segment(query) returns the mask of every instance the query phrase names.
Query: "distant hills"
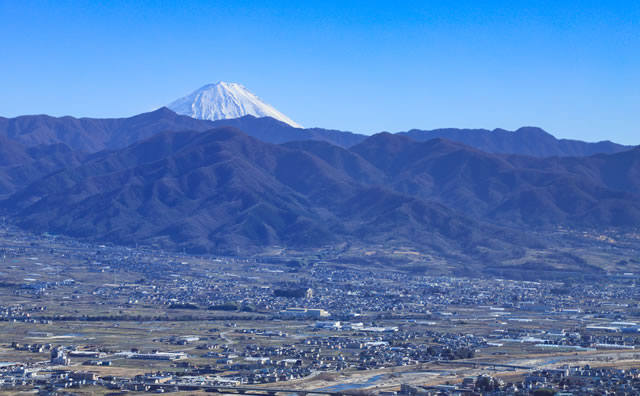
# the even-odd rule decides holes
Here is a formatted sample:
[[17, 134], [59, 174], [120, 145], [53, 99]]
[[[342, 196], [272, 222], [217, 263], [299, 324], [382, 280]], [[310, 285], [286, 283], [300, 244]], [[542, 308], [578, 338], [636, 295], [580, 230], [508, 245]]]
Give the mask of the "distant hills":
[[[140, 114], [129, 118], [103, 119], [64, 117], [52, 117], [44, 115], [23, 116], [9, 119], [0, 117], [0, 135], [26, 147], [62, 143], [74, 150], [93, 152], [123, 148], [136, 142], [161, 132], [190, 130], [195, 131], [204, 131], [219, 127], [229, 126], [237, 128], [249, 135], [270, 143], [282, 143], [301, 140], [321, 140], [343, 147], [348, 148], [365, 140], [368, 136], [343, 131], [314, 128], [303, 129], [294, 127], [270, 117], [256, 117], [249, 115], [238, 118], [213, 121], [196, 119], [175, 113], [167, 108], [162, 108], [152, 112]], [[498, 129], [493, 131], [483, 130], [441, 129], [430, 131], [413, 130], [408, 132], [399, 132], [398, 135], [407, 135], [415, 140], [424, 141], [439, 137], [458, 142], [492, 153], [517, 154], [540, 157], [561, 156], [584, 156], [600, 153], [616, 153], [633, 148], [609, 142], [590, 143], [571, 140], [559, 140], [538, 128], [526, 127], [513, 132]]]
[[509, 153], [540, 157], [557, 156], [561, 157], [574, 156], [587, 156], [600, 153], [614, 153], [627, 150], [632, 148], [608, 141], [593, 143], [564, 139], [558, 139], [538, 127], [523, 127], [513, 132], [502, 129], [487, 130], [483, 129], [455, 129], [451, 128], [431, 130], [411, 130], [407, 132], [400, 132], [399, 134], [406, 135], [416, 140], [423, 141], [439, 138], [444, 138], [471, 146], [490, 153]]

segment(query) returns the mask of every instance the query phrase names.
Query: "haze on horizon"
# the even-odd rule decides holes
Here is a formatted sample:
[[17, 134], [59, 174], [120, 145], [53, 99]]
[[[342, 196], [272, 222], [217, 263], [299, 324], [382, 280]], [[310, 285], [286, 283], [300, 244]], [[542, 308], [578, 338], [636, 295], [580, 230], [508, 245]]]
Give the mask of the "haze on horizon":
[[537, 2], [535, 6], [505, 1], [489, 1], [480, 6], [471, 1], [432, 3], [407, 1], [400, 6], [360, 1], [350, 3], [349, 9], [338, 1], [308, 2], [216, 2], [199, 1], [130, 3], [121, 1], [105, 3], [48, 1], [18, 2], [0, 0], [0, 29], [5, 55], [0, 65], [0, 116], [11, 117], [26, 114], [72, 115], [78, 117], [123, 117], [151, 110], [183, 96], [208, 83], [220, 81], [238, 82], [300, 124], [367, 133], [448, 127], [516, 129], [524, 125], [540, 126], [557, 137], [591, 141], [610, 140], [624, 144], [640, 144], [640, 50], [640, 3], [619, 1], [597, 2]]

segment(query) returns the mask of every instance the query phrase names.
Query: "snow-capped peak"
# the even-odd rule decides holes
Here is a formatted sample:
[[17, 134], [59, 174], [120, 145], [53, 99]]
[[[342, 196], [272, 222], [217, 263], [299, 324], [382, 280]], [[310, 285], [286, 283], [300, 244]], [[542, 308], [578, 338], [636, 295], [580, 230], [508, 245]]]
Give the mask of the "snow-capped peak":
[[171, 103], [167, 107], [177, 113], [199, 119], [214, 120], [238, 118], [247, 115], [252, 115], [256, 117], [271, 117], [297, 128], [303, 128], [301, 126], [249, 91], [242, 84], [219, 82], [215, 84], [208, 84], [190, 94]]

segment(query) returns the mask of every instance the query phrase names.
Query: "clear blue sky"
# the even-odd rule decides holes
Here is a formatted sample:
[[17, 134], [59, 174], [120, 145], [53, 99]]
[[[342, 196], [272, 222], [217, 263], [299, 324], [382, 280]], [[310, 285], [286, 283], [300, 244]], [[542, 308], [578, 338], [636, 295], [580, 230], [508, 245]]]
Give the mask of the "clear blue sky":
[[514, 128], [525, 125], [539, 126], [559, 137], [596, 141], [606, 139], [629, 144], [640, 144], [640, 1], [614, 1], [427, 1], [216, 1], [34, 1], [0, 0], [0, 115], [41, 114], [104, 117], [128, 116], [159, 107], [208, 83], [220, 81], [239, 82], [302, 125], [327, 127], [364, 133], [445, 127]]

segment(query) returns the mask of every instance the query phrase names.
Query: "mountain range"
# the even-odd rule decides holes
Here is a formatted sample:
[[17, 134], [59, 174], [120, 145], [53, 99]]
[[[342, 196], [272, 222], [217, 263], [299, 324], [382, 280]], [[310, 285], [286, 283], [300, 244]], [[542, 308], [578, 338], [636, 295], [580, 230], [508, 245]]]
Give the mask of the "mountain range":
[[633, 227], [640, 223], [640, 148], [616, 154], [561, 158], [539, 158], [488, 153], [441, 138], [420, 142], [403, 135], [379, 133], [348, 149], [315, 139], [275, 145], [253, 138], [234, 128], [224, 127], [207, 131], [163, 132], [120, 150], [98, 152], [87, 157], [81, 164], [51, 173], [13, 194], [1, 204], [22, 228], [125, 244], [135, 241], [165, 248], [182, 248], [197, 252], [232, 251], [238, 247], [248, 250], [276, 245], [308, 248], [337, 243], [407, 245], [442, 255], [470, 258], [544, 243], [524, 232], [562, 225], [580, 227]]
[[[528, 249], [562, 248], [562, 242], [549, 236], [559, 229], [607, 229], [634, 230], [640, 222], [640, 149], [608, 142], [591, 143], [559, 139], [536, 127], [524, 127], [515, 131], [444, 129], [362, 135], [344, 131], [301, 127], [238, 84], [221, 83], [207, 86], [170, 105], [184, 115], [165, 108], [127, 118], [99, 119], [39, 115], [0, 119], [0, 212], [15, 224], [27, 230], [63, 234], [84, 239], [128, 245], [135, 243], [194, 252], [258, 252], [272, 245], [312, 250], [325, 246], [404, 246], [452, 262], [494, 265], [526, 255]], [[571, 261], [581, 269], [584, 260], [575, 257]]]
[[[282, 143], [301, 140], [321, 140], [343, 147], [348, 148], [365, 140], [368, 136], [349, 132], [316, 128], [295, 128], [286, 123], [270, 117], [257, 117], [246, 115], [238, 118], [213, 121], [195, 119], [189, 116], [179, 115], [167, 108], [161, 108], [152, 112], [140, 114], [128, 118], [106, 119], [63, 117], [53, 117], [45, 115], [22, 116], [14, 118], [0, 118], [0, 135], [26, 147], [47, 144], [63, 143], [73, 150], [92, 152], [122, 148], [161, 132], [190, 130], [203, 131], [219, 127], [230, 126], [240, 129], [247, 134], [269, 143]], [[517, 154], [539, 157], [560, 156], [584, 156], [599, 153], [615, 153], [631, 149], [632, 147], [609, 142], [591, 143], [573, 140], [559, 140], [539, 128], [525, 127], [512, 132], [499, 129], [491, 131], [487, 130], [439, 129], [430, 131], [416, 130], [396, 134], [406, 135], [415, 140], [424, 141], [439, 137], [458, 142], [492, 153]]]
[[[482, 236], [499, 234], [500, 228], [471, 220], [443, 205], [398, 192], [379, 183], [385, 173], [354, 153], [320, 141], [309, 150], [264, 143], [233, 128], [220, 128], [202, 133], [196, 132], [161, 133], [122, 150], [99, 153], [79, 166], [51, 174], [10, 197], [2, 204], [19, 219], [19, 224], [24, 228], [126, 244], [133, 240], [165, 247], [179, 247], [197, 251], [219, 251], [279, 245], [308, 247], [334, 243], [344, 239], [371, 243], [407, 240], [418, 236], [434, 249], [457, 251], [480, 245], [500, 243]], [[328, 149], [335, 150], [335, 160], [328, 162], [311, 151]]]

